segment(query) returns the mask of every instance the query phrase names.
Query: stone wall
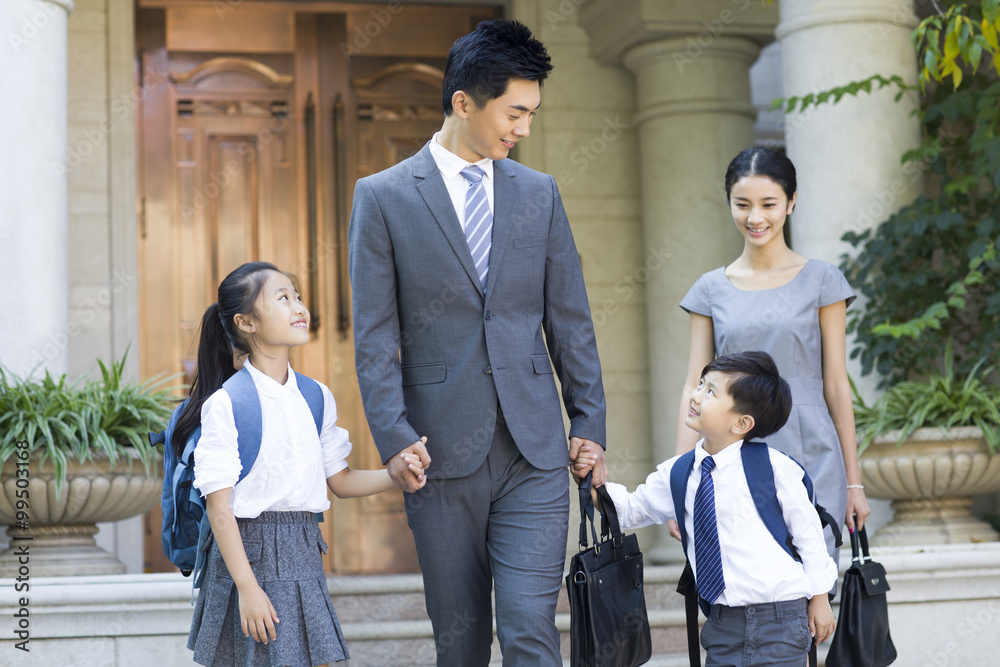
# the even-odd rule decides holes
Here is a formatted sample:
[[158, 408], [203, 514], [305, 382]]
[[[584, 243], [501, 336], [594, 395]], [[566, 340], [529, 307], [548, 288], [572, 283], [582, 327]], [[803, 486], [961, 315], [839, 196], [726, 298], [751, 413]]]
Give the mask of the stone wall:
[[133, 19], [132, 3], [125, 0], [77, 0], [68, 23], [68, 145], [66, 163], [69, 193], [69, 316], [72, 333], [69, 343], [69, 376], [73, 377], [96, 368], [96, 360], [120, 359], [130, 346], [128, 371], [134, 375], [138, 366], [138, 320], [135, 233], [136, 208], [135, 191], [135, 111], [140, 96], [134, 88]]
[[[86, 372], [95, 375], [98, 361], [120, 360], [129, 349], [126, 372], [134, 378], [138, 371], [138, 279], [136, 263], [136, 154], [135, 117], [141, 89], [135, 88], [133, 67], [134, 49], [133, 3], [128, 0], [77, 0], [68, 22], [68, 144], [66, 161], [69, 195], [68, 231], [69, 235], [69, 375], [72, 379]], [[100, 525], [97, 543], [123, 561], [131, 572], [142, 572], [142, 516], [120, 522]]]

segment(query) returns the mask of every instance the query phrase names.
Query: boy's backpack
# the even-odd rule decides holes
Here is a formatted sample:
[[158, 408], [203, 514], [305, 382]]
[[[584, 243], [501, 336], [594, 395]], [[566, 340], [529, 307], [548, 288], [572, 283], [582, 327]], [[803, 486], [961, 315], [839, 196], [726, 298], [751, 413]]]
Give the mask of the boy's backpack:
[[[778, 544], [797, 561], [801, 561], [785, 523], [777, 495], [768, 445], [761, 442], [744, 442], [741, 448], [741, 457], [749, 489], [759, 516]], [[710, 608], [707, 602], [698, 596], [690, 563], [687, 563], [676, 590], [686, 597], [689, 655], [691, 667], [700, 667], [700, 654], [698, 648], [698, 630], [697, 609], [699, 604], [707, 617]], [[684, 517], [687, 486], [696, 453], [692, 450], [679, 457], [670, 470], [670, 486], [684, 551], [686, 556], [688, 542]], [[822, 505], [816, 502], [812, 481], [805, 469], [796, 461], [802, 471], [802, 481], [824, 527], [829, 526], [838, 548], [842, 545], [842, 535], [839, 524]], [[810, 666], [816, 666], [815, 643], [810, 652]]]
[[[194, 451], [201, 434], [200, 424], [187, 439], [182, 454], [178, 459], [172, 445], [173, 434], [180, 415], [190, 398], [175, 409], [164, 431], [149, 434], [151, 444], [164, 444], [164, 478], [161, 504], [163, 517], [162, 530], [162, 544], [165, 555], [186, 577], [194, 573], [193, 588], [201, 587], [207, 550], [211, 545], [211, 528], [206, 516], [205, 500], [194, 486]], [[231, 376], [223, 385], [231, 399], [238, 436], [238, 449], [242, 469], [237, 481], [242, 481], [252, 468], [259, 451], [262, 434], [262, 415], [259, 397], [249, 371], [243, 369]], [[323, 394], [318, 382], [296, 372], [296, 382], [312, 413], [318, 433], [322, 430], [324, 403]]]

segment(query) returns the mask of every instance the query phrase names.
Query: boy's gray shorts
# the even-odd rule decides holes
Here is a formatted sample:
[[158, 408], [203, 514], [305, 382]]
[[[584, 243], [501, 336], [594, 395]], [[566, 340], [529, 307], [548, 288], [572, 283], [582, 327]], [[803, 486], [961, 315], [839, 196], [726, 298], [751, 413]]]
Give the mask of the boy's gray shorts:
[[802, 598], [796, 600], [736, 607], [713, 605], [702, 630], [701, 642], [707, 653], [705, 667], [750, 667], [757, 666], [780, 667], [804, 667], [812, 639], [809, 630], [807, 612], [808, 600]]

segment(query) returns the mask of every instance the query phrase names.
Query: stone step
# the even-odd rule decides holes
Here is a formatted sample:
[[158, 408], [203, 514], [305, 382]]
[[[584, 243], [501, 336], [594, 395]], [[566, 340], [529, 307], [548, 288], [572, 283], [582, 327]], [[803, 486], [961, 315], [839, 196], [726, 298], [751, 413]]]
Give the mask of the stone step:
[[[339, 576], [329, 578], [329, 586], [352, 656], [351, 667], [383, 667], [387, 665], [435, 665], [435, 656], [432, 629], [424, 607], [422, 580], [419, 575], [394, 575], [390, 576]], [[683, 598], [674, 591], [682, 568], [676, 566], [646, 567], [644, 575], [647, 610], [652, 633], [654, 657], [648, 664], [669, 667], [687, 665]], [[557, 608], [556, 622], [561, 634], [561, 651], [568, 664], [570, 615], [564, 587]], [[494, 639], [494, 664], [501, 665], [498, 642]]]

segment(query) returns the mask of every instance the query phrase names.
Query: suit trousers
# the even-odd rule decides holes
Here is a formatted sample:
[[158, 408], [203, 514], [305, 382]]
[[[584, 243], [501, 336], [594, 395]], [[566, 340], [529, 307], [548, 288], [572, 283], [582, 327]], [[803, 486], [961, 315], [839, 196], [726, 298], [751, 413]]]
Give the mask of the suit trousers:
[[497, 633], [505, 667], [561, 667], [559, 634], [555, 624], [555, 611], [564, 569], [568, 527], [569, 489], [566, 467], [543, 471], [531, 465], [520, 453], [501, 415], [486, 460], [470, 477], [428, 480], [424, 488], [405, 497], [408, 522], [414, 535], [425, 588], [425, 601], [434, 631], [438, 667], [484, 667], [489, 664], [492, 641], [491, 587], [495, 594]]

